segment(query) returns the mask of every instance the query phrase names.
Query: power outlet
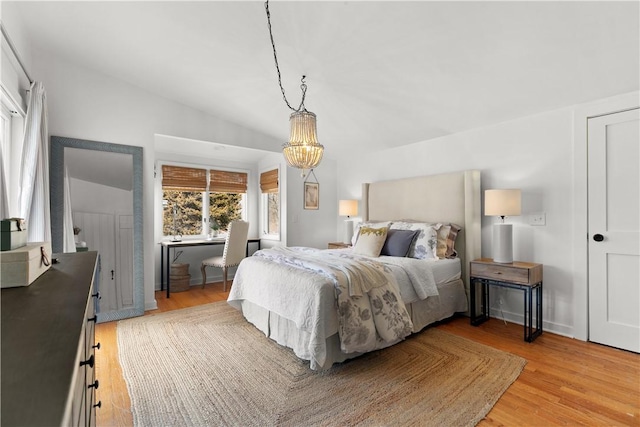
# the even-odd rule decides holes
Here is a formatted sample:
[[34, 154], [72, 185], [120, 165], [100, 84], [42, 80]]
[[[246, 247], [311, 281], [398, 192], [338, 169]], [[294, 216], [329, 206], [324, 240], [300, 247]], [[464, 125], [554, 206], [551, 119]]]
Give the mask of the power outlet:
[[543, 212], [539, 213], [535, 213], [530, 215], [529, 218], [529, 224], [535, 226], [545, 226], [546, 224], [546, 214]]

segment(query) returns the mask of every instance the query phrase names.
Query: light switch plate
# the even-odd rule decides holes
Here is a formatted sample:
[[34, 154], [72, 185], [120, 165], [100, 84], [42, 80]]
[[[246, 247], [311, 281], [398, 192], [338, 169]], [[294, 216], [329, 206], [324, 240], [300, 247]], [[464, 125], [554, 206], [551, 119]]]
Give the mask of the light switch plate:
[[539, 213], [535, 213], [530, 215], [529, 218], [529, 223], [530, 225], [539, 226], [545, 226], [546, 224], [546, 215], [543, 211]]

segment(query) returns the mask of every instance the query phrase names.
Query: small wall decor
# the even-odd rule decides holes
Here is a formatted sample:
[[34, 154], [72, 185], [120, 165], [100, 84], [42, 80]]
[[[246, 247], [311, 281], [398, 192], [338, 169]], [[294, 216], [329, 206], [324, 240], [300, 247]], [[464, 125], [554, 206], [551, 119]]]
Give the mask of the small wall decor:
[[[304, 210], [319, 210], [319, 184], [315, 175], [313, 169], [311, 169], [309, 174], [304, 182]], [[317, 182], [310, 181], [308, 180], [312, 175]]]

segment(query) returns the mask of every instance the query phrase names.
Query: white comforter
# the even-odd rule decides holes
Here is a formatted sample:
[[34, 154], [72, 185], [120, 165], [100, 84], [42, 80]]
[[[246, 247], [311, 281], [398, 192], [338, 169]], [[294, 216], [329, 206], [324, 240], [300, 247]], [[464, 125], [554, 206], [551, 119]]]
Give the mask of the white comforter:
[[310, 334], [309, 353], [312, 366], [324, 364], [326, 356], [325, 339], [337, 331], [340, 337], [342, 350], [346, 353], [370, 351], [380, 347], [382, 343], [397, 342], [409, 334], [412, 327], [410, 319], [402, 300], [396, 280], [409, 280], [413, 289], [420, 299], [438, 295], [430, 263], [423, 260], [389, 257], [371, 258], [354, 255], [349, 251], [320, 250], [307, 248], [280, 248], [260, 251], [242, 261], [235, 275], [233, 286], [227, 301], [238, 309], [242, 300], [247, 300], [294, 322], [298, 328]]

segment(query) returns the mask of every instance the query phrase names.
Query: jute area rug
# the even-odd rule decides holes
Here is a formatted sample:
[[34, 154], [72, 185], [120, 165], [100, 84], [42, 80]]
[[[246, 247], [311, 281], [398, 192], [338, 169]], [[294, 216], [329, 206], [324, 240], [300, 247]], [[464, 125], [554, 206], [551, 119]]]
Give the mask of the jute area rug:
[[131, 400], [135, 426], [310, 426], [315, 425], [338, 426], [361, 425], [390, 426], [410, 425], [431, 426], [473, 426], [485, 416], [503, 393], [518, 377], [526, 362], [521, 358], [436, 329], [428, 329], [392, 347], [337, 365], [322, 374], [312, 371], [289, 350], [268, 339], [224, 301], [212, 304], [120, 321], [117, 327], [119, 356]]

